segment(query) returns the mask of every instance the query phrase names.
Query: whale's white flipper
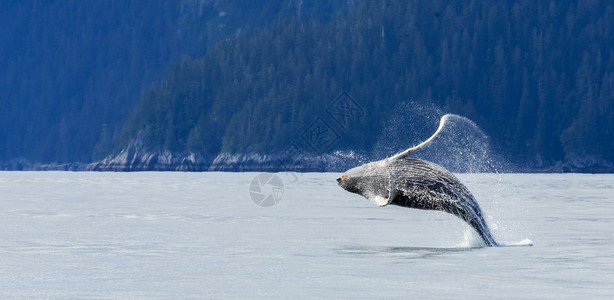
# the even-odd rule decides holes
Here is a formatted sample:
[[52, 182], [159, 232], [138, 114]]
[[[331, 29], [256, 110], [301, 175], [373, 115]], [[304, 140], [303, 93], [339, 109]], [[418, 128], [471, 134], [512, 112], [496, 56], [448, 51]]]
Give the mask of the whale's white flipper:
[[425, 147], [431, 142], [432, 142], [442, 129], [448, 117], [452, 116], [452, 114], [446, 114], [440, 119], [440, 123], [438, 128], [436, 131], [431, 137], [420, 144], [414, 147], [408, 149], [393, 156], [388, 159], [390, 160], [394, 160], [405, 157], [420, 150]]

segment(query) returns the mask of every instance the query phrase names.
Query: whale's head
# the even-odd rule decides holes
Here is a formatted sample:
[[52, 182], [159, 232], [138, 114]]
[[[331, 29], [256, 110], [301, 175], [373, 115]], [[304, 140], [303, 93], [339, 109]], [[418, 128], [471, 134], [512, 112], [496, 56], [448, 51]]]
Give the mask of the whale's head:
[[338, 184], [344, 189], [350, 192], [358, 194], [372, 201], [381, 206], [388, 205], [394, 197], [395, 192], [389, 169], [389, 160], [381, 160], [356, 167], [347, 171], [337, 179]]

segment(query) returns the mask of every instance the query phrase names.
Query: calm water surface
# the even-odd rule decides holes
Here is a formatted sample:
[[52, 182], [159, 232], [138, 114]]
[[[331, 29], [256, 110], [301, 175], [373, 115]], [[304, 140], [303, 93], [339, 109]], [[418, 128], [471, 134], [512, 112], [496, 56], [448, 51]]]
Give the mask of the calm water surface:
[[261, 298], [314, 297], [353, 298], [577, 298], [581, 297], [608, 298], [614, 296], [614, 175], [542, 174], [458, 174], [476, 197], [498, 242], [513, 244], [529, 238], [535, 246], [514, 246], [499, 248], [483, 248], [468, 227], [453, 215], [391, 206], [379, 208], [360, 196], [347, 193], [337, 186], [334, 173], [278, 174], [284, 185], [279, 204], [269, 207], [259, 207], [250, 198], [250, 184], [257, 173], [81, 173], [59, 172], [0, 172], [0, 298]]

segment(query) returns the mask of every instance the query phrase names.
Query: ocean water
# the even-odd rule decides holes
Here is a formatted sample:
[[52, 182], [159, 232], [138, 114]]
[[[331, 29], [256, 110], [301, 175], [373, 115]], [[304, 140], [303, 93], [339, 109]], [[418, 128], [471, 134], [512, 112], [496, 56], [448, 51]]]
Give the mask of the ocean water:
[[610, 298], [614, 293], [614, 175], [546, 174], [457, 174], [475, 195], [497, 241], [508, 244], [526, 244], [531, 241], [534, 246], [483, 247], [468, 226], [455, 217], [444, 213], [390, 206], [379, 208], [360, 196], [348, 193], [336, 185], [334, 173], [275, 173], [283, 184], [261, 189], [260, 195], [274, 194], [275, 201], [268, 207], [258, 206], [251, 198], [262, 200], [252, 183], [259, 173], [130, 173], [0, 172], [0, 298], [404, 298]]

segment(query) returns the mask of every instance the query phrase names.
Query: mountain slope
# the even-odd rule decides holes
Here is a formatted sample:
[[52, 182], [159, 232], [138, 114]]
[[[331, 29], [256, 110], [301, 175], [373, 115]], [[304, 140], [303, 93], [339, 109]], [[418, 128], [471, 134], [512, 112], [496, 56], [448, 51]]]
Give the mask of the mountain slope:
[[[531, 169], [559, 167], [577, 170], [611, 166], [614, 159], [614, 118], [614, 65], [613, 40], [614, 5], [606, 1], [527, 1], [511, 2], [457, 1], [360, 1], [349, 14], [326, 23], [311, 20], [281, 19], [271, 27], [219, 44], [201, 59], [185, 59], [173, 67], [161, 83], [147, 92], [124, 127], [116, 152], [138, 137], [143, 139], [143, 149], [154, 150], [186, 151], [211, 155], [219, 153], [280, 153], [297, 142], [304, 151], [330, 153], [337, 150], [373, 151], [387, 120], [403, 101], [412, 99], [421, 105], [434, 105], [444, 111], [464, 115], [475, 121], [491, 138], [494, 145], [505, 152], [515, 165]], [[364, 113], [347, 128], [334, 123], [326, 111], [341, 91], [347, 91]], [[325, 149], [310, 149], [302, 135], [319, 117], [337, 133], [337, 141]], [[398, 132], [393, 149], [401, 149], [409, 144], [405, 132]], [[408, 125], [407, 130], [428, 131]]]
[[15, 1], [4, 2], [0, 15], [0, 105], [0, 162], [22, 158], [33, 162], [86, 162], [106, 156], [113, 148], [113, 141], [117, 138], [126, 118], [149, 86], [163, 77], [171, 63], [179, 61], [182, 55], [200, 57], [219, 41], [238, 37], [259, 28], [268, 26], [279, 17], [285, 16], [326, 21], [349, 6], [340, 1], [229, 1], [196, 0], [112, 1], [103, 0], [85, 1], [47, 1], [43, 0]]

